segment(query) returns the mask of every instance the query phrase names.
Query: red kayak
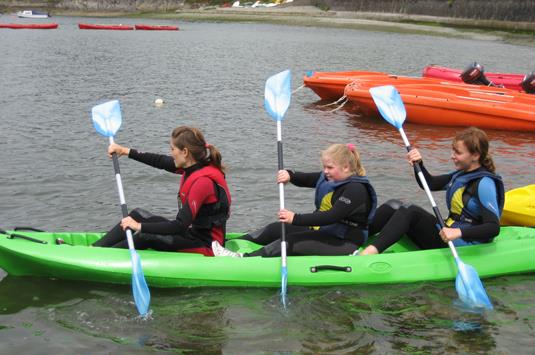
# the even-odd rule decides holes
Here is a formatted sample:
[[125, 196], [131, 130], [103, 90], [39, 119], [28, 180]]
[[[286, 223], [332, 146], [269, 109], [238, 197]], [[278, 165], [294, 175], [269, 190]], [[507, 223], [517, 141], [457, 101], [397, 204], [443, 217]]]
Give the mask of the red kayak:
[[58, 28], [58, 24], [56, 23], [33, 24], [18, 24], [12, 23], [4, 24], [0, 23], [0, 28], [19, 29], [54, 29]]
[[168, 31], [177, 31], [179, 30], [178, 26], [164, 25], [150, 25], [136, 24], [135, 27], [136, 30], [156, 30], [163, 31], [161, 30]]
[[116, 25], [96, 24], [92, 24], [78, 23], [79, 29], [90, 30], [134, 30], [134, 26], [128, 25], [121, 25], [123, 24]]
[[[526, 91], [523, 87], [522, 83], [526, 75], [522, 74], [517, 74], [495, 73], [484, 72], [484, 75], [490, 82], [496, 86], [502, 86], [506, 88], [518, 91]], [[424, 68], [422, 76], [458, 82], [465, 82], [462, 77], [463, 72], [465, 72], [471, 68], [468, 68], [464, 70], [445, 67], [437, 65], [429, 65]], [[477, 84], [483, 84], [482, 82]]]

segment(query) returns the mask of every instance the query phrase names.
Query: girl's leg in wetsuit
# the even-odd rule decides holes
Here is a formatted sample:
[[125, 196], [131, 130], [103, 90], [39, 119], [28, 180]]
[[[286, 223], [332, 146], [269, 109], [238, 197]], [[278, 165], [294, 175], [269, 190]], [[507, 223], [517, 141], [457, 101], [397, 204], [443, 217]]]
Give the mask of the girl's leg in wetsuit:
[[[93, 242], [93, 246], [104, 247], [113, 247], [117, 244], [126, 241], [126, 234], [118, 223], [99, 240], [94, 243]], [[129, 216], [138, 222], [142, 223], [147, 222], [155, 222], [166, 221], [166, 218], [154, 215], [149, 212], [139, 208], [136, 208], [129, 213]]]
[[[135, 233], [133, 237], [135, 248], [139, 250], [152, 249], [160, 251], [170, 251], [175, 252], [180, 250], [207, 247], [201, 240], [190, 235], [162, 235], [143, 233]], [[128, 244], [125, 236], [125, 238], [113, 246], [115, 248], [128, 248]]]
[[[336, 237], [328, 233], [318, 230], [312, 230], [308, 229], [288, 234], [286, 239], [288, 244], [287, 255], [292, 256], [317, 255], [321, 256], [338, 255], [348, 255], [355, 251], [358, 247], [356, 243]], [[276, 257], [281, 255], [281, 240], [279, 239], [270, 243], [264, 247], [252, 253], [244, 254], [244, 257], [254, 256], [271, 257]]]
[[[279, 222], [274, 222], [264, 227], [239, 237], [238, 239], [246, 240], [251, 241], [257, 244], [263, 245], [267, 245], [277, 240], [281, 241], [280, 240], [282, 232], [281, 223]], [[311, 230], [305, 226], [297, 226], [286, 224], [285, 229], [287, 235], [297, 232], [306, 231]]]
[[[409, 236], [412, 241], [421, 249], [427, 249], [442, 248], [447, 246], [441, 239], [439, 235], [435, 216], [420, 207], [416, 205], [410, 205], [408, 206], [401, 206], [393, 213], [388, 221], [381, 230], [378, 238], [371, 243], [380, 253], [401, 239], [405, 234]], [[380, 206], [383, 213], [390, 213], [386, 207]]]
[[[162, 251], [177, 251], [183, 249], [189, 249], [202, 247], [206, 247], [201, 240], [188, 234], [184, 235], [159, 235], [144, 233], [134, 233], [133, 238], [134, 244], [136, 249], [142, 250], [150, 248]], [[103, 247], [128, 248], [126, 234], [118, 223], [104, 236], [98, 241], [93, 244], [93, 246]], [[168, 221], [163, 217], [154, 215], [149, 212], [142, 209], [136, 208], [128, 215], [140, 223], [149, 222], [153, 222]]]
[[392, 199], [383, 204], [377, 208], [374, 218], [372, 222], [369, 226], [369, 236], [372, 236], [381, 231], [388, 222], [392, 216], [403, 204], [401, 200]]

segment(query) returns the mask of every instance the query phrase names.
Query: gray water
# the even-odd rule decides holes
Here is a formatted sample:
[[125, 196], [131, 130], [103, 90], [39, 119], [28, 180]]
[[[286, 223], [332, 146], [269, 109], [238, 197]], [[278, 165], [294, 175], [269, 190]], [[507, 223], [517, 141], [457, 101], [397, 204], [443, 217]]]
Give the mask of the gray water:
[[[430, 62], [459, 68], [476, 59], [490, 71], [523, 73], [534, 69], [535, 49], [496, 42], [350, 30], [249, 24], [207, 23], [179, 23], [180, 32], [120, 31], [80, 31], [77, 22], [173, 24], [158, 20], [52, 18], [61, 25], [57, 30], [0, 30], [0, 228], [31, 226], [47, 230], [106, 230], [121, 218], [112, 166], [105, 154], [108, 141], [96, 133], [89, 118], [92, 106], [110, 99], [120, 99], [124, 121], [115, 141], [145, 151], [168, 153], [168, 134], [177, 125], [193, 125], [203, 130], [208, 142], [221, 149], [233, 198], [230, 231], [245, 231], [273, 221], [278, 207], [278, 190], [274, 182], [277, 164], [276, 125], [262, 109], [265, 79], [281, 70], [292, 69], [293, 89], [298, 88], [306, 71], [374, 70], [417, 76]], [[484, 281], [497, 310], [485, 316], [462, 313], [451, 304], [456, 295], [452, 282], [389, 286], [366, 286], [315, 288], [290, 288], [289, 311], [282, 311], [275, 289], [198, 289], [152, 290], [152, 320], [136, 319], [129, 287], [10, 277], [0, 270], [0, 353], [141, 353], [158, 350], [216, 353], [497, 353], [501, 354], [530, 353], [535, 345], [535, 278], [531, 275], [498, 278]], [[378, 190], [380, 203], [393, 196], [427, 206], [425, 195], [417, 188], [398, 133], [385, 122], [356, 116], [351, 106], [331, 113], [308, 88], [296, 92], [283, 122], [284, 166], [310, 172], [319, 168], [319, 151], [332, 143], [356, 143], [371, 180]], [[122, 158], [121, 169], [128, 207], [142, 207], [171, 218], [176, 212], [177, 178]], [[534, 183], [534, 133], [489, 131], [494, 157], [507, 189]], [[408, 124], [404, 127], [412, 143], [421, 149], [429, 169], [437, 173], [451, 170], [449, 141], [458, 129]], [[312, 210], [312, 191], [287, 187], [286, 207], [299, 213]], [[477, 330], [459, 331], [458, 322], [477, 324]], [[3, 14], [1, 23], [21, 21]], [[160, 108], [152, 103], [157, 97], [166, 101]], [[443, 194], [436, 194], [437, 202], [444, 208]]]

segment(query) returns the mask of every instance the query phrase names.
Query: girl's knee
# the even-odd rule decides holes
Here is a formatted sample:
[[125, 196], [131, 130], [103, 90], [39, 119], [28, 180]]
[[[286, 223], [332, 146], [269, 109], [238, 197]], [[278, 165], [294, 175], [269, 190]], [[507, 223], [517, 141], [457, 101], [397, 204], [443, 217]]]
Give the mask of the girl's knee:
[[404, 204], [401, 200], [395, 199], [390, 199], [382, 205], [381, 204], [380, 208], [384, 206], [387, 207], [392, 208], [390, 209], [396, 210], [403, 206]]
[[139, 221], [148, 219], [154, 215], [148, 211], [141, 208], [134, 208], [128, 215], [137, 221]]

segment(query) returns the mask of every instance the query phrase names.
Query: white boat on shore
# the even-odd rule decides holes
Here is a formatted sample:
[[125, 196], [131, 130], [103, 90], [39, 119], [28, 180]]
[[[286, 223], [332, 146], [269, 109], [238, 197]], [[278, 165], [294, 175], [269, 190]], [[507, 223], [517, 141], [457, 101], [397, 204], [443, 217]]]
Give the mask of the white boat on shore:
[[41, 19], [50, 17], [48, 13], [47, 12], [43, 12], [31, 10], [22, 10], [24, 11], [19, 11], [17, 12], [17, 16], [20, 18], [28, 18]]

